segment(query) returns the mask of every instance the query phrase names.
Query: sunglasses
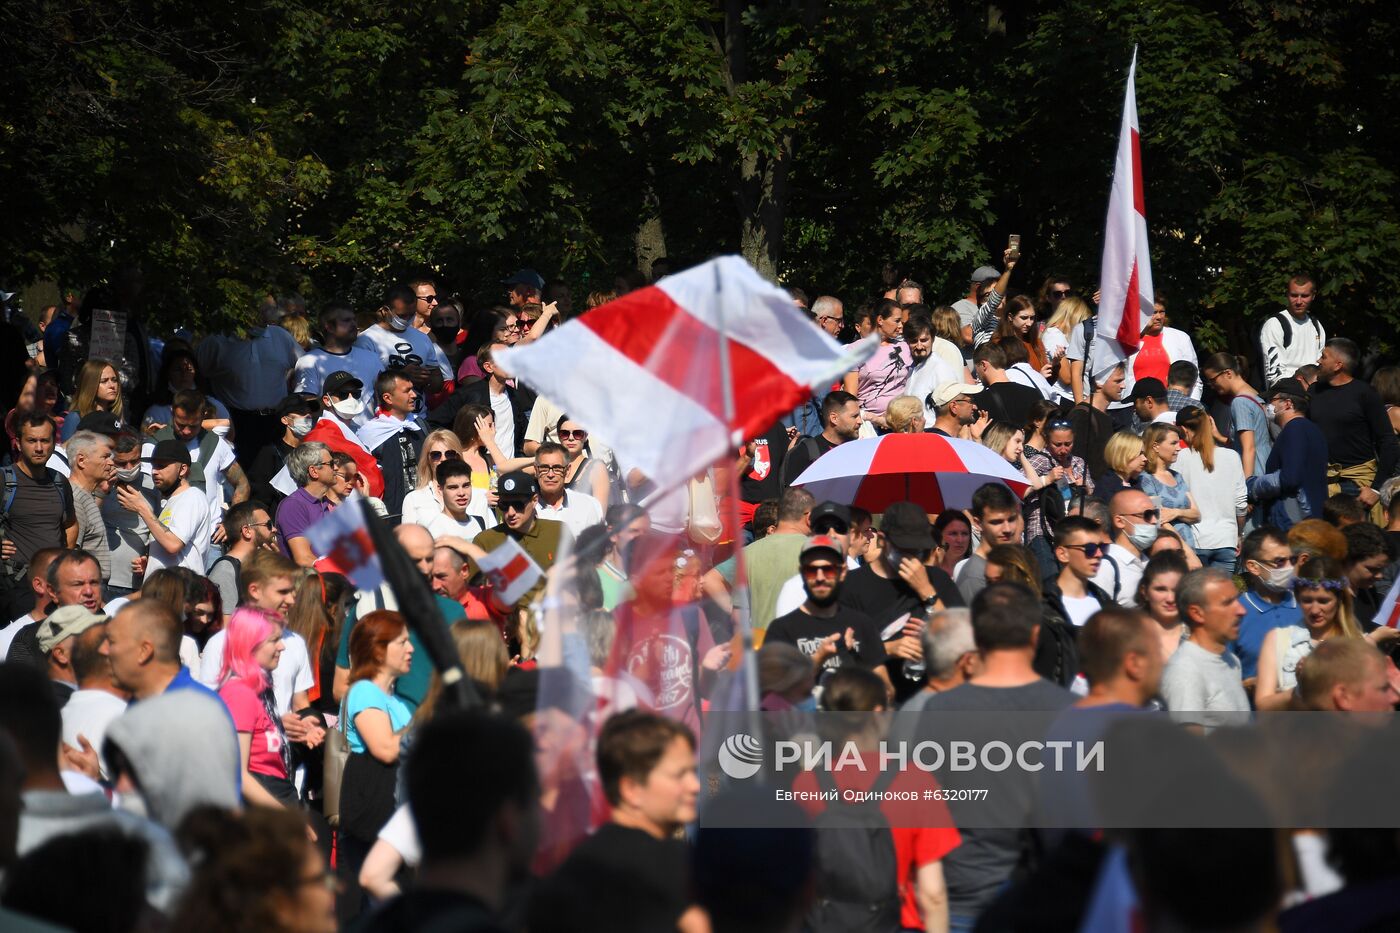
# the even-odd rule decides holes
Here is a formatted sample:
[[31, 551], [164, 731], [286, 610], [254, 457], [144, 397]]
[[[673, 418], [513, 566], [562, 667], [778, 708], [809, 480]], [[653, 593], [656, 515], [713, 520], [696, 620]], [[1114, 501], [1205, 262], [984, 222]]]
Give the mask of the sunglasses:
[[339, 392], [332, 393], [328, 393], [332, 399], [344, 400], [356, 395], [356, 391], [351, 389], [346, 389]]
[[1073, 425], [1069, 420], [1063, 419], [1057, 419], [1046, 422], [1046, 430], [1055, 429], [1072, 429]]
[[558, 431], [558, 435], [561, 440], [587, 440], [588, 436], [588, 431], [582, 429], [570, 430], [562, 429]]
[[1108, 546], [1105, 544], [1093, 542], [1077, 545], [1063, 545], [1066, 549], [1073, 550], [1079, 550], [1083, 552], [1086, 558], [1093, 558], [1107, 553]]
[[1253, 559], [1262, 566], [1274, 569], [1279, 569], [1285, 566], [1290, 565], [1297, 564], [1299, 559], [1298, 556], [1290, 556], [1286, 557], [1282, 557], [1271, 560]]
[[503, 513], [511, 511], [523, 512], [530, 506], [530, 500], [499, 500], [499, 506]]
[[801, 574], [806, 579], [817, 579], [826, 578], [835, 579], [840, 569], [836, 565], [828, 564], [808, 564], [801, 567]]
[[1052, 295], [1062, 298], [1070, 296], [1072, 293], [1071, 289], [1055, 289], [1051, 291]]
[[438, 297], [434, 294], [428, 294], [430, 295], [419, 296], [417, 300], [423, 301], [429, 304], [434, 304], [438, 303]]
[[1158, 509], [1152, 508], [1136, 513], [1122, 513], [1130, 517], [1141, 517], [1150, 522], [1154, 522], [1158, 521], [1160, 513]]
[[459, 453], [452, 450], [445, 451], [432, 451], [429, 455], [430, 460], [436, 462], [444, 459], [451, 460], [461, 459]]

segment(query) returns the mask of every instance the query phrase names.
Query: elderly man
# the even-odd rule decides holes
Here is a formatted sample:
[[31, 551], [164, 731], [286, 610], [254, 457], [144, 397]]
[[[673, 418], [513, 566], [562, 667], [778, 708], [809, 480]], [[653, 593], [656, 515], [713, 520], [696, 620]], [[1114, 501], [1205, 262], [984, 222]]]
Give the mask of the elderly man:
[[114, 457], [112, 443], [108, 437], [89, 431], [78, 431], [69, 440], [66, 446], [70, 469], [69, 481], [72, 489], [74, 510], [78, 521], [78, 546], [92, 553], [98, 560], [104, 581], [112, 577], [112, 563], [106, 527], [99, 498], [107, 493], [115, 476]]
[[604, 519], [603, 509], [597, 499], [587, 493], [566, 488], [567, 453], [561, 444], [546, 442], [539, 446], [535, 454], [536, 475], [539, 488], [537, 513], [540, 517], [563, 522], [576, 537], [589, 527], [602, 523]]
[[47, 662], [47, 671], [58, 705], [62, 708], [79, 687], [78, 667], [89, 668], [86, 658], [100, 656], [100, 649], [105, 637], [106, 616], [92, 611], [80, 605], [68, 605], [57, 610], [38, 626], [37, 643]]
[[335, 481], [334, 467], [329, 446], [318, 442], [305, 442], [290, 452], [287, 461], [288, 469], [298, 488], [277, 507], [276, 522], [281, 550], [301, 567], [312, 567], [317, 558], [304, 532], [331, 509], [326, 495]]

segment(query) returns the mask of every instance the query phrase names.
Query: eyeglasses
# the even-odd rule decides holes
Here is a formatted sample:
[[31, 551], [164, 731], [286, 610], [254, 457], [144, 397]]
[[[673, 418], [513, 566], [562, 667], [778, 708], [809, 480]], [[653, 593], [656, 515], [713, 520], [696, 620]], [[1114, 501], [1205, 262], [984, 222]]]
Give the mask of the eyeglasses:
[[451, 460], [455, 460], [460, 459], [460, 455], [457, 451], [449, 450], [442, 451], [433, 451], [429, 453], [429, 460], [436, 462], [444, 459]]
[[566, 465], [541, 465], [537, 464], [536, 469], [537, 473], [554, 475], [555, 474], [563, 474], [566, 470]]
[[1150, 508], [1137, 513], [1121, 513], [1129, 517], [1141, 517], [1150, 522], [1157, 522], [1160, 514], [1159, 510], [1154, 508]]
[[438, 303], [438, 297], [434, 294], [428, 294], [430, 295], [418, 296], [418, 300], [423, 301], [429, 304], [434, 304]]
[[813, 579], [828, 578], [835, 579], [840, 569], [836, 565], [828, 564], [806, 564], [801, 567], [801, 573], [804, 578], [809, 579]]
[[1063, 298], [1072, 295], [1072, 289], [1055, 289], [1050, 292], [1055, 297]]
[[1081, 550], [1086, 558], [1093, 558], [1107, 553], [1107, 545], [1095, 542], [1090, 542], [1079, 545], [1061, 545], [1068, 550]]
[[570, 430], [562, 429], [558, 431], [558, 435], [561, 440], [587, 440], [588, 436], [588, 431], [582, 429]]
[[327, 461], [316, 464], [317, 467], [322, 469], [329, 468], [333, 467], [333, 461]]
[[251, 522], [247, 523], [246, 527], [253, 528], [266, 526], [270, 529], [275, 529], [275, 523], [269, 519], [268, 521], [262, 522]]

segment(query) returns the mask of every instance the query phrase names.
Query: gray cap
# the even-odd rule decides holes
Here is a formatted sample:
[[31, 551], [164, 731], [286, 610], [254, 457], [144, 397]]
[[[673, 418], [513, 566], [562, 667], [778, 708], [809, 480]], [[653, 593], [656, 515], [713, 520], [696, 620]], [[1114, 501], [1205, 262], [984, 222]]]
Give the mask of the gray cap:
[[970, 282], [975, 283], [981, 283], [989, 281], [994, 281], [1000, 278], [1001, 273], [993, 267], [984, 265], [977, 268], [972, 274]]

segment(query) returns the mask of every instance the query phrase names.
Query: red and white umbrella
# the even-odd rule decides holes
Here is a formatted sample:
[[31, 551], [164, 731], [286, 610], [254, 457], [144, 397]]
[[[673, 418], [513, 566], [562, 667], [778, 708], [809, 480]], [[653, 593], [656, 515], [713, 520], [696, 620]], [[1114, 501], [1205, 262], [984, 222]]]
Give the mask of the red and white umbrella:
[[930, 513], [969, 508], [974, 490], [990, 482], [1001, 482], [1020, 498], [1030, 487], [1024, 475], [995, 452], [979, 443], [928, 433], [900, 433], [851, 441], [829, 450], [810, 465], [792, 484], [807, 489], [819, 501], [833, 501], [881, 513], [892, 503], [906, 500], [915, 502]]

